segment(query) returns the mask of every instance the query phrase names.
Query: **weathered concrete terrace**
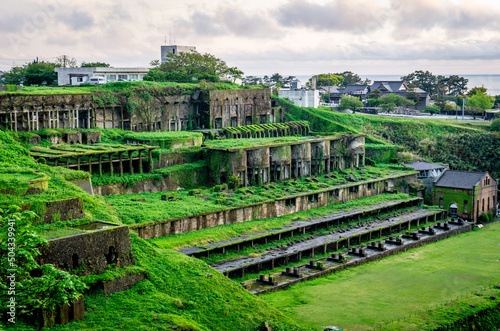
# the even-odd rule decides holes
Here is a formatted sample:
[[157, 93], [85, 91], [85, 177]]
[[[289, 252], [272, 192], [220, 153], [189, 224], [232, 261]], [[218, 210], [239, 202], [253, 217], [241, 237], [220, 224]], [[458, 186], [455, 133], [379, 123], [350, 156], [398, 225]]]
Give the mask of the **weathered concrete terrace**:
[[103, 166], [112, 176], [116, 166], [120, 176], [123, 176], [125, 166], [129, 173], [134, 174], [134, 162], [139, 173], [143, 173], [143, 160], [147, 159], [149, 166], [148, 172], [153, 173], [153, 165], [151, 151], [159, 147], [138, 144], [132, 145], [106, 144], [85, 145], [77, 144], [58, 144], [48, 147], [50, 148], [35, 146], [30, 149], [30, 154], [36, 159], [52, 166], [61, 166], [76, 170], [86, 170], [92, 173], [93, 167], [97, 167], [96, 171], [102, 176], [103, 170]]
[[259, 233], [251, 235], [247, 235], [209, 244], [204, 247], [187, 247], [178, 251], [189, 256], [199, 257], [203, 256], [207, 257], [211, 254], [223, 254], [227, 251], [234, 250], [239, 251], [246, 247], [253, 247], [259, 244], [266, 244], [271, 241], [278, 240], [288, 237], [293, 238], [295, 234], [303, 234], [323, 228], [328, 228], [332, 226], [337, 226], [367, 217], [374, 216], [409, 207], [415, 207], [421, 205], [424, 201], [420, 198], [414, 198], [403, 201], [397, 200], [378, 203], [374, 205], [354, 208], [348, 211], [342, 210], [336, 213], [319, 218], [303, 221], [297, 221], [281, 229], [270, 230], [265, 233]]
[[348, 230], [340, 229], [330, 234], [314, 237], [308, 240], [303, 239], [294, 243], [290, 243], [286, 246], [261, 256], [221, 262], [212, 264], [213, 268], [231, 278], [242, 277], [247, 273], [257, 273], [263, 270], [271, 270], [279, 266], [285, 266], [291, 262], [301, 261], [303, 256], [307, 256], [313, 258], [315, 254], [337, 251], [342, 248], [348, 248], [352, 245], [359, 245], [364, 241], [368, 241], [405, 230], [410, 230], [412, 225], [418, 226], [423, 223], [433, 222], [442, 219], [446, 216], [446, 211], [440, 210], [417, 209], [396, 217], [383, 220], [372, 221], [369, 226], [357, 227], [350, 227]]
[[[366, 247], [361, 247], [344, 252], [343, 255], [347, 258], [347, 262], [337, 262], [338, 254], [335, 254], [331, 257], [314, 261], [294, 268], [287, 268], [287, 270], [279, 274], [274, 274], [271, 282], [269, 282], [269, 278], [263, 275], [259, 279], [245, 282], [241, 284], [251, 292], [258, 295], [264, 293], [280, 290], [292, 285], [346, 269], [352, 267], [366, 263], [425, 245], [429, 243], [436, 242], [472, 230], [474, 224], [466, 222], [453, 222], [449, 222], [439, 223], [434, 226], [427, 229], [431, 231], [419, 230], [417, 236], [404, 235], [399, 237], [402, 241], [396, 244], [394, 240], [386, 240], [382, 242], [375, 242], [371, 243]], [[318, 267], [318, 262], [320, 262], [321, 267]], [[382, 246], [383, 249], [377, 248]]]

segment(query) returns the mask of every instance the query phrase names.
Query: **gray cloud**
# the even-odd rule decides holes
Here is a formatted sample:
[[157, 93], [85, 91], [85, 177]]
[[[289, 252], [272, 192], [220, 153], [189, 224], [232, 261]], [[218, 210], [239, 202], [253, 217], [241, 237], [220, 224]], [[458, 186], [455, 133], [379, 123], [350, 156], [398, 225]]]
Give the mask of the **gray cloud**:
[[73, 10], [71, 14], [68, 18], [64, 20], [66, 24], [67, 24], [75, 30], [80, 30], [92, 27], [94, 20], [92, 16], [91, 16], [87, 13], [83, 11], [77, 10]]
[[274, 12], [278, 20], [283, 26], [300, 28], [303, 27], [321, 31], [344, 31], [357, 34], [369, 32], [375, 32], [383, 26], [387, 15], [387, 11], [378, 1], [348, 0], [325, 1], [325, 4], [317, 4], [299, 0], [288, 0], [290, 1]]
[[498, 18], [500, 12], [494, 10], [487, 6], [478, 6], [477, 4], [464, 2], [459, 4], [453, 4], [449, 1], [417, 0], [408, 1], [403, 3], [397, 0], [391, 0], [391, 7], [392, 19], [395, 26], [393, 36], [397, 39], [403, 39], [417, 35], [423, 31], [428, 31], [435, 27], [443, 28], [446, 32], [446, 37], [457, 38], [462, 38], [466, 35], [478, 34], [479, 32], [484, 30], [497, 31], [499, 27]]
[[213, 36], [232, 35], [254, 38], [278, 38], [282, 32], [278, 25], [273, 22], [267, 13], [261, 12], [250, 13], [244, 11], [238, 6], [223, 4], [217, 7], [214, 13], [208, 14], [203, 11], [199, 10], [194, 11], [190, 16], [188, 20], [179, 20], [176, 25], [184, 29], [190, 30], [199, 35]]

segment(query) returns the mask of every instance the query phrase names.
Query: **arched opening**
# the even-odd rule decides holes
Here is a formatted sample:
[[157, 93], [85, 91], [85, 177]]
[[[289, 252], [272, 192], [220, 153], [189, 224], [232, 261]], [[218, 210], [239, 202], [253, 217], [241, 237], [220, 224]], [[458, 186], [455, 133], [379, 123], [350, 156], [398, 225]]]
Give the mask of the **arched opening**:
[[72, 256], [72, 269], [77, 269], [79, 266], [79, 258], [77, 254], [75, 252]]
[[104, 255], [106, 256], [107, 263], [110, 264], [116, 263], [117, 259], [116, 256], [116, 252], [114, 246], [110, 246], [109, 249], [108, 254]]
[[450, 213], [450, 217], [453, 218], [457, 218], [458, 214], [457, 211], [458, 213], [458, 208], [456, 204], [451, 204], [449, 208]]

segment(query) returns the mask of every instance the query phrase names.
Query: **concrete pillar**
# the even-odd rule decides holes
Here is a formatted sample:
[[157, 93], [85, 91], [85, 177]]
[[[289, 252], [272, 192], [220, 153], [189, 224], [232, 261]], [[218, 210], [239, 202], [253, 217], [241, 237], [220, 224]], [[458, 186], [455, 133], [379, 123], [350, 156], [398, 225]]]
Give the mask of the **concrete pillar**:
[[119, 165], [120, 177], [123, 177], [123, 152], [119, 152]]
[[99, 175], [102, 176], [102, 154], [99, 154], [98, 158], [99, 166]]
[[142, 150], [137, 151], [139, 152], [139, 173], [142, 174], [143, 174], [142, 156]]
[[130, 166], [129, 172], [132, 176], [134, 172], [133, 167], [132, 151], [128, 151], [129, 161], [129, 168]]
[[114, 172], [113, 165], [113, 153], [110, 153], [109, 156], [109, 162], [110, 170], [110, 174], [112, 177]]
[[152, 157], [152, 151], [150, 148], [148, 151], [149, 168], [149, 173], [153, 173], [154, 167]]

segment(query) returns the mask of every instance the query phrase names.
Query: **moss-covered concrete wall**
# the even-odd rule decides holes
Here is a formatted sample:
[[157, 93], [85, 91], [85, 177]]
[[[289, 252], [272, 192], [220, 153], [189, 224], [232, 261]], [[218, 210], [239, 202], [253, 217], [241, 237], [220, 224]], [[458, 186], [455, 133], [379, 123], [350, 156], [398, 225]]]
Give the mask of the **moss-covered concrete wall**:
[[49, 239], [49, 245], [40, 247], [41, 254], [38, 258], [40, 264], [53, 264], [56, 268], [75, 272], [81, 275], [99, 274], [105, 272], [108, 265], [116, 263], [117, 267], [123, 267], [129, 265], [134, 264], [134, 260], [131, 249], [129, 230], [127, 226], [119, 226], [115, 227], [58, 239]]
[[179, 219], [160, 221], [148, 224], [138, 224], [130, 226], [131, 230], [135, 231], [144, 239], [182, 233], [220, 225], [229, 224], [281, 216], [325, 206], [338, 202], [346, 201], [378, 195], [387, 192], [388, 182], [395, 182], [408, 184], [417, 181], [417, 174], [403, 175], [397, 175], [390, 178], [375, 180], [364, 183], [356, 183], [343, 185], [336, 188], [332, 188], [319, 191], [315, 193], [305, 193], [247, 206], [234, 208], [222, 211], [202, 214]]
[[213, 90], [209, 92], [210, 108], [210, 128], [217, 128], [232, 127], [271, 122], [276, 121], [272, 118], [271, 107], [271, 89], [243, 89], [241, 90]]

